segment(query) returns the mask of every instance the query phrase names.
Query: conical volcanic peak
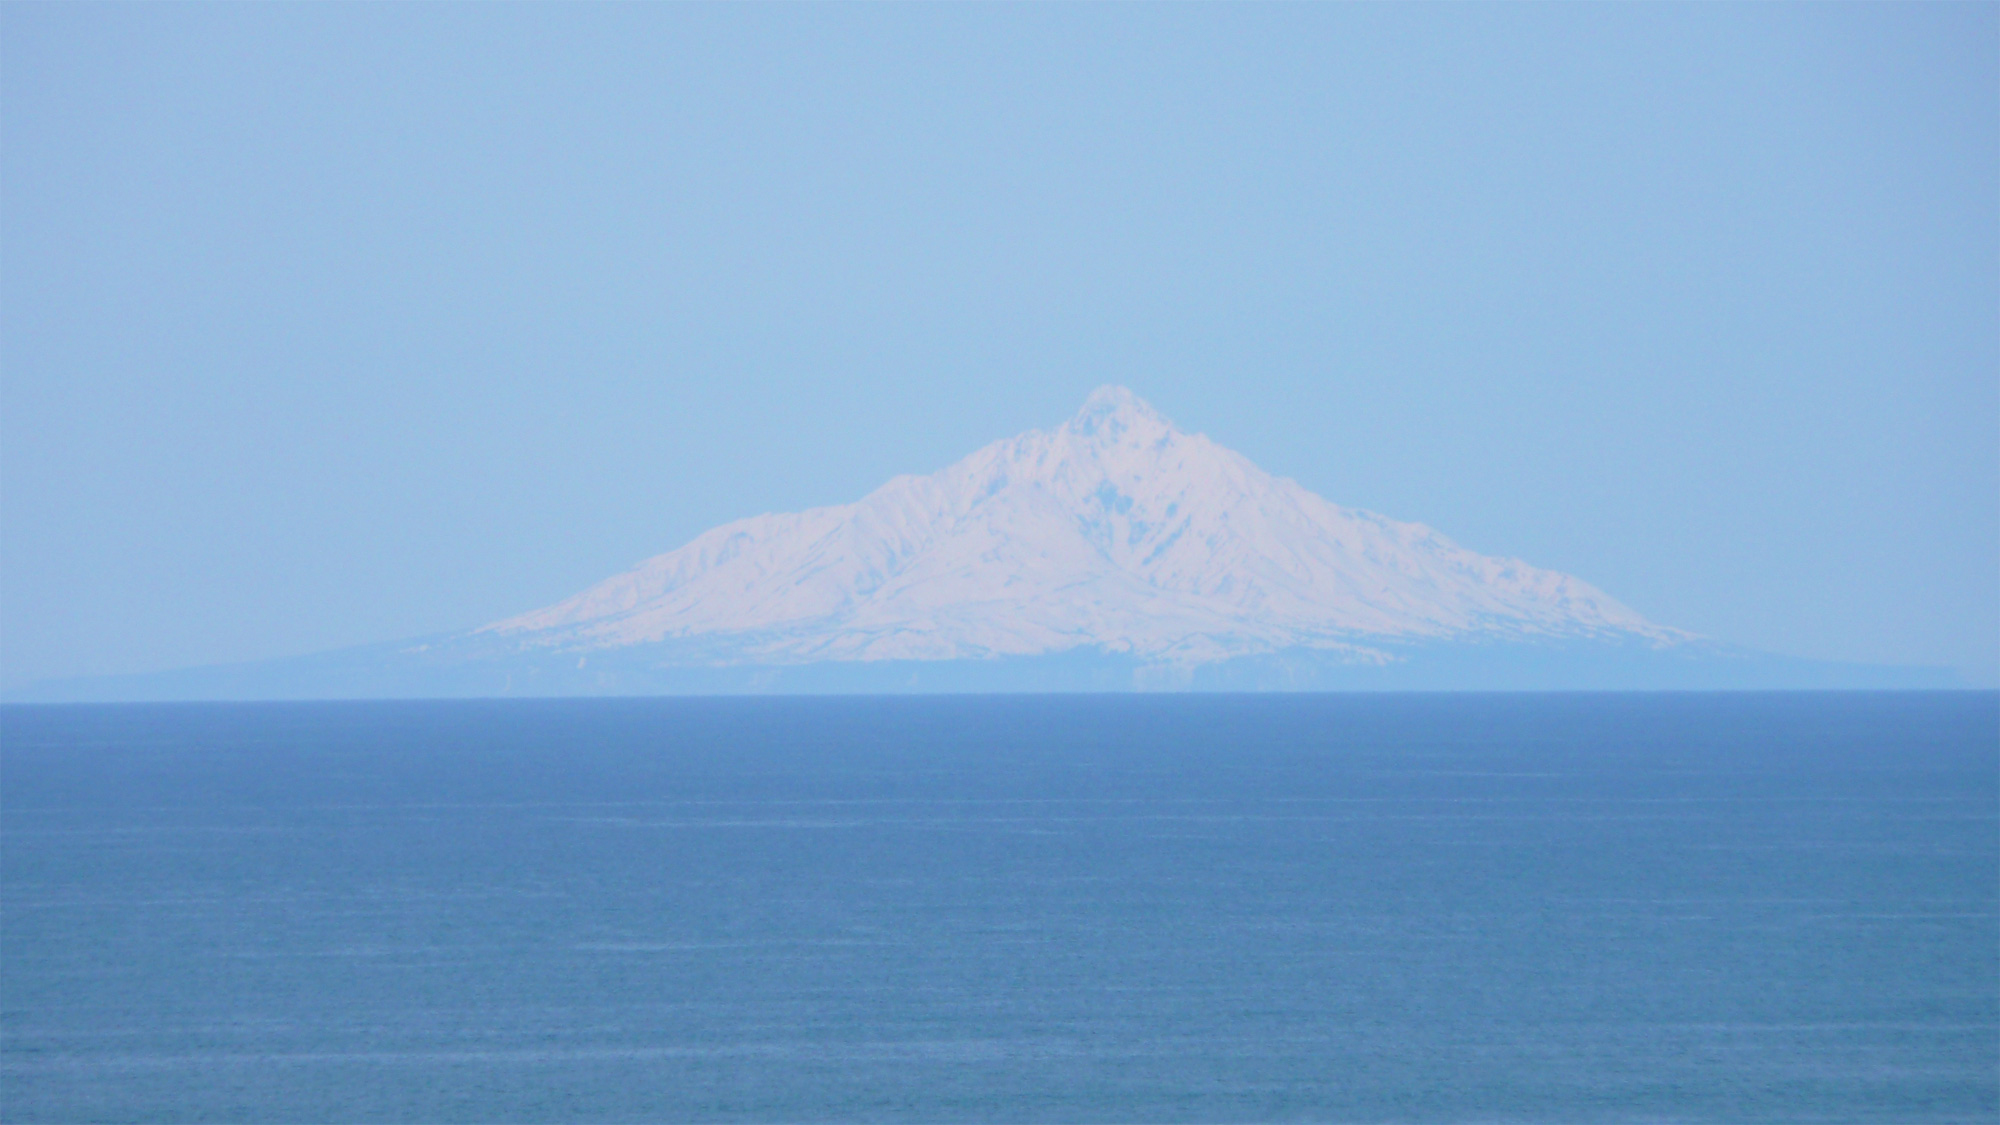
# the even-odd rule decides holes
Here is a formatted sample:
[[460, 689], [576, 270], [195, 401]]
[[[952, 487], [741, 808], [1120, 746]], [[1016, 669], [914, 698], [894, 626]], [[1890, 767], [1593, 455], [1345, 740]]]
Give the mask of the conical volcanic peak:
[[1062, 425], [995, 443], [930, 476], [898, 477], [855, 504], [736, 521], [553, 606], [482, 629], [530, 647], [579, 652], [667, 642], [718, 663], [798, 663], [831, 660], [945, 660], [1092, 650], [1187, 663], [1302, 647], [1344, 653], [1356, 660], [1388, 659], [1379, 646], [1396, 642], [1536, 638], [1636, 638], [1658, 645], [1682, 640], [1577, 578], [1467, 551], [1429, 529], [1334, 505], [1201, 436], [1184, 433], [1127, 388], [1105, 385]]
[[1076, 414], [1066, 424], [1066, 428], [1081, 436], [1137, 430], [1154, 431], [1172, 431], [1172, 423], [1132, 391], [1121, 386], [1107, 384], [1093, 391]]

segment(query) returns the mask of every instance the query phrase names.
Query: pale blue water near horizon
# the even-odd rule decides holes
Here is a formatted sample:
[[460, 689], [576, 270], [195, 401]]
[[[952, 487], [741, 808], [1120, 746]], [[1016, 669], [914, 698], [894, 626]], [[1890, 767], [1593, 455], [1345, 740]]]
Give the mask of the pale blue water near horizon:
[[2000, 695], [1986, 693], [674, 698], [670, 699], [0, 708], [0, 1120], [28, 1121], [2000, 1121]]

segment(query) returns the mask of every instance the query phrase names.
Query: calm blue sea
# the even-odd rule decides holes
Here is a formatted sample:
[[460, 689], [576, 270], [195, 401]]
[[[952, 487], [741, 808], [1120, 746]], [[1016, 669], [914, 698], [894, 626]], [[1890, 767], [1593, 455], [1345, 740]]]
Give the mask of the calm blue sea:
[[31, 1121], [1810, 1121], [2000, 1121], [2000, 695], [1940, 694], [802, 698], [0, 708], [0, 1120]]

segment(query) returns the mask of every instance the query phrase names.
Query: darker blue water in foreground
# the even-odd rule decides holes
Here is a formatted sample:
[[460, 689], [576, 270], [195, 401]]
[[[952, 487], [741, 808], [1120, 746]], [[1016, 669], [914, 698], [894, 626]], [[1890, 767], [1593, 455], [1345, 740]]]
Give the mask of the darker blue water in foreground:
[[30, 1121], [1132, 1120], [1961, 1121], [2000, 1120], [2000, 695], [1962, 694], [849, 698], [7, 708], [0, 711], [0, 1119]]

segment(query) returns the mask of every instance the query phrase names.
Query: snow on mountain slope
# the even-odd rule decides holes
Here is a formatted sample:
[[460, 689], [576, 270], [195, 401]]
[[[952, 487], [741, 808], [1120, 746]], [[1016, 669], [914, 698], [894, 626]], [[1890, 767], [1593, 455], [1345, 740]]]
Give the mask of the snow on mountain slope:
[[1338, 650], [1361, 662], [1387, 659], [1371, 642], [1604, 637], [1672, 644], [1689, 635], [1657, 626], [1578, 578], [1468, 551], [1426, 527], [1339, 507], [1197, 434], [1184, 433], [1123, 387], [1103, 387], [1063, 426], [994, 443], [936, 474], [897, 477], [855, 504], [736, 520], [557, 604], [480, 629], [530, 647], [582, 652], [658, 642], [700, 640], [717, 661], [786, 664], [828, 660], [935, 660], [1054, 653], [1085, 647], [1187, 664], [1296, 647]]

